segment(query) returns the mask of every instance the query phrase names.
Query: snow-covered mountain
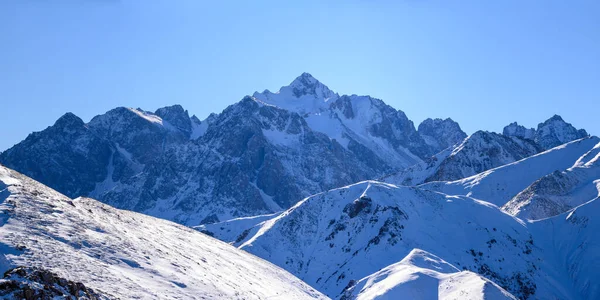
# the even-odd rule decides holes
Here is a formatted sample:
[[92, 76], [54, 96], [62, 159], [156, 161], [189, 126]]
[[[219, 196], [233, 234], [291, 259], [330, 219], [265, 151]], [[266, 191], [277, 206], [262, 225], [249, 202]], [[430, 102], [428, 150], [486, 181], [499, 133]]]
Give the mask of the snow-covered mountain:
[[31, 134], [22, 142], [0, 154], [0, 162], [49, 186], [70, 197], [89, 196], [116, 207], [136, 211], [188, 225], [192, 225], [280, 211], [288, 208], [301, 199], [312, 194], [363, 180], [377, 178], [423, 161], [447, 145], [459, 142], [465, 135], [457, 124], [450, 120], [441, 121], [442, 129], [431, 128], [439, 121], [426, 121], [420, 134], [403, 112], [386, 105], [383, 101], [367, 96], [339, 96], [306, 72], [276, 93], [256, 93], [201, 121], [178, 105], [158, 109], [153, 113], [140, 109], [116, 108], [94, 118], [87, 124], [73, 114], [66, 114], [45, 130]]
[[[19, 266], [27, 267], [10, 271], [1, 283], [0, 293], [10, 287], [10, 281], [30, 284], [39, 290], [58, 293], [43, 284], [56, 283], [56, 288], [65, 288], [70, 291], [88, 291], [82, 287], [67, 280], [75, 280], [90, 288], [102, 299], [264, 299], [271, 298], [300, 299], [325, 299], [323, 295], [285, 271], [263, 260], [189, 228], [167, 221], [131, 212], [118, 210], [89, 198], [70, 199], [47, 187], [0, 165], [0, 272]], [[36, 275], [43, 277], [36, 283], [31, 276]]]
[[[370, 280], [382, 274], [375, 274], [385, 268], [397, 270], [403, 266], [392, 266], [409, 256], [414, 249], [420, 249], [433, 255], [462, 271], [470, 271], [481, 275], [520, 299], [581, 299], [586, 287], [580, 280], [593, 280], [599, 273], [591, 271], [583, 274], [576, 280], [566, 279], [567, 272], [546, 249], [538, 246], [541, 242], [529, 229], [528, 224], [505, 213], [493, 204], [463, 196], [449, 196], [412, 187], [401, 187], [372, 181], [368, 181], [309, 197], [288, 210], [275, 216], [205, 225], [200, 229], [229, 241], [240, 248], [279, 265], [331, 297], [341, 297], [346, 289], [360, 283], [358, 290], [362, 290]], [[454, 290], [469, 289], [458, 280], [449, 287]], [[443, 285], [442, 274], [434, 274], [433, 286]], [[418, 264], [405, 267], [409, 273], [417, 270]], [[432, 270], [441, 273], [458, 273], [451, 267], [450, 271]], [[401, 285], [402, 281], [391, 280], [390, 285]], [[459, 278], [466, 274], [452, 274]], [[352, 294], [358, 289], [351, 289]]]

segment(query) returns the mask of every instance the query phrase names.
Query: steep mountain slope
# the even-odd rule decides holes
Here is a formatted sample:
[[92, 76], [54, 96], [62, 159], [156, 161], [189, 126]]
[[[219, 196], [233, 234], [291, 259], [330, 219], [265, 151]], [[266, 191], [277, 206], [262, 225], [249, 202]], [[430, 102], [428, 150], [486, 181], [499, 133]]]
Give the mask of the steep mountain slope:
[[576, 162], [574, 166], [564, 171], [556, 171], [539, 179], [517, 195], [502, 207], [504, 211], [523, 219], [529, 219], [536, 220], [551, 217], [562, 213], [598, 197], [600, 193], [600, 144], [597, 145]]
[[478, 131], [469, 137], [452, 152], [440, 165], [435, 172], [425, 181], [443, 181], [460, 179], [500, 166], [534, 155], [540, 151], [536, 144], [530, 141], [483, 131]]
[[166, 221], [131, 212], [118, 210], [94, 200], [86, 198], [70, 199], [20, 174], [0, 166], [0, 273], [18, 265], [49, 270], [66, 279], [80, 281], [107, 299], [196, 299], [217, 298], [240, 299], [262, 299], [285, 295], [286, 299], [300, 299], [325, 298], [323, 296], [290, 274], [269, 263], [191, 229]]
[[[424, 122], [423, 136], [415, 129], [414, 125], [403, 112], [386, 105], [383, 101], [368, 96], [346, 95], [340, 96], [334, 93], [309, 74], [305, 73], [288, 85], [281, 88], [279, 92], [273, 93], [267, 91], [253, 95], [258, 101], [299, 113], [304, 117], [311, 128], [316, 131], [324, 133], [331, 139], [335, 139], [346, 148], [360, 156], [364, 157], [368, 155], [386, 161], [396, 168], [411, 165], [444, 149], [444, 145], [456, 143], [462, 140], [466, 135], [453, 120]], [[444, 125], [444, 129], [433, 129], [432, 125]]]
[[[398, 111], [387, 105], [383, 101], [367, 96], [350, 95], [341, 97], [332, 103], [328, 112], [308, 115], [306, 119], [308, 123], [314, 130], [325, 133], [331, 138], [338, 140], [343, 145], [354, 152], [358, 152], [357, 145], [362, 145], [371, 152], [370, 156], [380, 158], [396, 168], [402, 168], [416, 163], [438, 152], [439, 144], [444, 143], [433, 138], [429, 139], [437, 146], [431, 147], [416, 130], [413, 124], [402, 111]], [[456, 136], [464, 134], [458, 126]]]
[[433, 254], [415, 248], [400, 262], [389, 266], [375, 273], [360, 280], [345, 290], [341, 299], [442, 299], [516, 299], [511, 295], [494, 283], [470, 271], [462, 271]]
[[[0, 162], [37, 180], [71, 197], [84, 196], [93, 197], [118, 208], [127, 209], [175, 221], [187, 225], [195, 225], [238, 217], [272, 213], [288, 208], [299, 200], [312, 194], [362, 180], [376, 178], [421, 161], [438, 150], [426, 143], [403, 112], [394, 109], [379, 100], [366, 96], [339, 96], [308, 74], [304, 74], [276, 93], [256, 93], [201, 122], [178, 105], [158, 109], [153, 113], [139, 109], [117, 108], [95, 117], [87, 124], [72, 114], [67, 114], [46, 130], [32, 134], [23, 142], [0, 154]], [[434, 132], [428, 138], [429, 142], [442, 146], [455, 140]], [[464, 135], [456, 123], [443, 121], [449, 124], [442, 132], [458, 138]]]
[[[331, 297], [341, 296], [342, 291], [364, 278], [405, 258], [415, 248], [431, 253], [460, 269], [477, 273], [496, 283], [517, 297], [523, 299], [554, 299], [573, 298], [576, 293], [571, 281], [554, 282], [553, 275], [558, 274], [553, 265], [546, 263], [544, 253], [537, 245], [537, 240], [530, 234], [525, 223], [504, 213], [489, 203], [462, 196], [450, 196], [409, 187], [401, 187], [375, 182], [364, 182], [309, 197], [283, 213], [245, 229], [231, 242], [238, 247], [272, 262], [284, 268]], [[230, 232], [244, 228], [233, 222], [205, 225], [202, 229], [218, 237], [224, 232], [230, 237], [236, 236]], [[458, 289], [465, 287], [458, 284], [452, 287]]]
[[404, 185], [416, 185], [427, 182], [436, 181], [450, 181], [460, 179], [534, 155], [542, 150], [533, 141], [479, 130], [454, 147], [447, 148], [428, 159], [383, 178], [382, 181]]
[[494, 204], [500, 206], [504, 205], [520, 192], [541, 177], [556, 171], [564, 170], [572, 166], [582, 156], [592, 149], [600, 142], [600, 138], [596, 137], [589, 137], [571, 142], [519, 161], [486, 171], [481, 173], [461, 180], [446, 182], [432, 182], [421, 185], [422, 188], [437, 191], [451, 195], [468, 195], [474, 198], [483, 200]]
[[382, 177], [378, 180], [380, 181], [399, 185], [410, 186], [415, 186], [429, 181], [429, 178], [438, 171], [441, 164], [452, 154], [455, 149], [450, 147], [421, 162], [388, 175]]

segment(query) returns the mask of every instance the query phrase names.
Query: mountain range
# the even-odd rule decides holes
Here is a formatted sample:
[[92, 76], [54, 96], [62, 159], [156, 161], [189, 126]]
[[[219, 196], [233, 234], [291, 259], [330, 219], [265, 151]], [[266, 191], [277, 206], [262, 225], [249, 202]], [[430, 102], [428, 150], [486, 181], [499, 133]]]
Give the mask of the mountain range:
[[[417, 126], [404, 113], [371, 96], [340, 95], [306, 72], [278, 91], [258, 92], [201, 121], [178, 104], [149, 112], [139, 108], [115, 108], [86, 122], [69, 112], [43, 131], [30, 134], [25, 140], [0, 154], [0, 191], [4, 257], [2, 270], [22, 266], [15, 278], [29, 278], [27, 272], [68, 280], [81, 280], [98, 298], [265, 298], [276, 295], [304, 298], [364, 299], [431, 298], [454, 299], [600, 299], [598, 245], [597, 202], [600, 192], [600, 139], [572, 126], [556, 114], [533, 129], [512, 122], [500, 133], [478, 131], [468, 136], [453, 119], [428, 118]], [[70, 253], [68, 261], [57, 257], [60, 252]], [[216, 264], [199, 269], [211, 257]], [[262, 281], [251, 276], [265, 271]], [[157, 289], [143, 290], [149, 283]], [[206, 234], [230, 244], [220, 243]]]

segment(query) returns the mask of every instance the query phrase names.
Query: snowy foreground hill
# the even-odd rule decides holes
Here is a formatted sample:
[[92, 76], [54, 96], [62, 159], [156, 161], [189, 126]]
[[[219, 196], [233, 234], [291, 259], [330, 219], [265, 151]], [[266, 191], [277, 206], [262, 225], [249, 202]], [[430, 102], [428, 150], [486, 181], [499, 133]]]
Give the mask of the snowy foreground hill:
[[[323, 295], [285, 271], [261, 259], [191, 229], [166, 221], [131, 212], [118, 210], [88, 198], [71, 199], [16, 172], [0, 166], [0, 267], [2, 273], [15, 266], [24, 266], [53, 272], [64, 278], [82, 283], [96, 293], [100, 299], [325, 299]], [[9, 285], [9, 279], [0, 280], [0, 299], [7, 296], [1, 294]], [[39, 284], [38, 290], [50, 290]], [[56, 289], [60, 287], [56, 280]]]

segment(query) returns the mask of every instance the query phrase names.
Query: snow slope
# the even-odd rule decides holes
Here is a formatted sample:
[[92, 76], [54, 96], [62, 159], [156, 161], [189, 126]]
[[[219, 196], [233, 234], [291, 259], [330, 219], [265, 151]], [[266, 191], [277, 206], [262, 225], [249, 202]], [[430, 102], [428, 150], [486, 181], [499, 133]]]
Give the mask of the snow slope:
[[0, 272], [19, 265], [42, 268], [54, 272], [67, 279], [80, 281], [100, 294], [112, 299], [224, 299], [308, 299], [325, 297], [290, 274], [267, 262], [193, 230], [170, 222], [131, 212], [118, 210], [94, 200], [86, 198], [70, 199], [10, 169], [0, 166]]
[[414, 249], [404, 259], [360, 280], [354, 285], [345, 290], [342, 299], [355, 299], [359, 300], [376, 299], [463, 299], [467, 300], [478, 299], [517, 299], [494, 283], [470, 271], [462, 271], [436, 256], [420, 249]]
[[517, 195], [502, 207], [504, 211], [523, 219], [529, 219], [534, 220], [548, 218], [562, 213], [598, 197], [600, 193], [600, 152], [600, 144], [597, 145], [577, 161], [574, 166], [563, 171], [556, 171], [539, 179]]
[[492, 203], [499, 206], [506, 204], [513, 197], [539, 178], [543, 176], [558, 170], [564, 170], [572, 166], [581, 157], [593, 148], [600, 140], [598, 137], [589, 137], [571, 142], [519, 161], [486, 171], [479, 174], [456, 181], [444, 182], [430, 182], [419, 186], [425, 189], [437, 191], [451, 195], [466, 195]]
[[[214, 224], [206, 225], [204, 229], [218, 237], [221, 232], [226, 232], [232, 244], [283, 267], [309, 284], [332, 298], [340, 297], [343, 290], [357, 281], [369, 276], [403, 259], [415, 248], [431, 253], [462, 270], [475, 272], [494, 282], [520, 299], [571, 299], [577, 293], [570, 280], [555, 282], [555, 274], [560, 274], [552, 264], [546, 263], [544, 251], [537, 246], [537, 241], [528, 230], [526, 223], [503, 212], [497, 207], [489, 203], [462, 196], [449, 196], [412, 187], [401, 187], [373, 181], [366, 181], [309, 197], [287, 210], [266, 221], [255, 222], [245, 229], [241, 226]], [[220, 227], [239, 230], [237, 236]], [[458, 283], [453, 288], [461, 289]]]
[[600, 265], [600, 198], [596, 198], [569, 211], [554, 217], [534, 222], [529, 225], [531, 231], [537, 236], [541, 242], [539, 246], [545, 248], [547, 253], [545, 260], [557, 266], [564, 276], [562, 281], [572, 281], [577, 288], [577, 294], [571, 298], [576, 299], [600, 299], [600, 283], [598, 282]]
[[382, 177], [379, 181], [400, 185], [409, 186], [413, 186], [421, 184], [425, 182], [438, 171], [440, 166], [453, 152], [454, 148], [447, 148], [426, 160], [401, 170], [395, 173]]

